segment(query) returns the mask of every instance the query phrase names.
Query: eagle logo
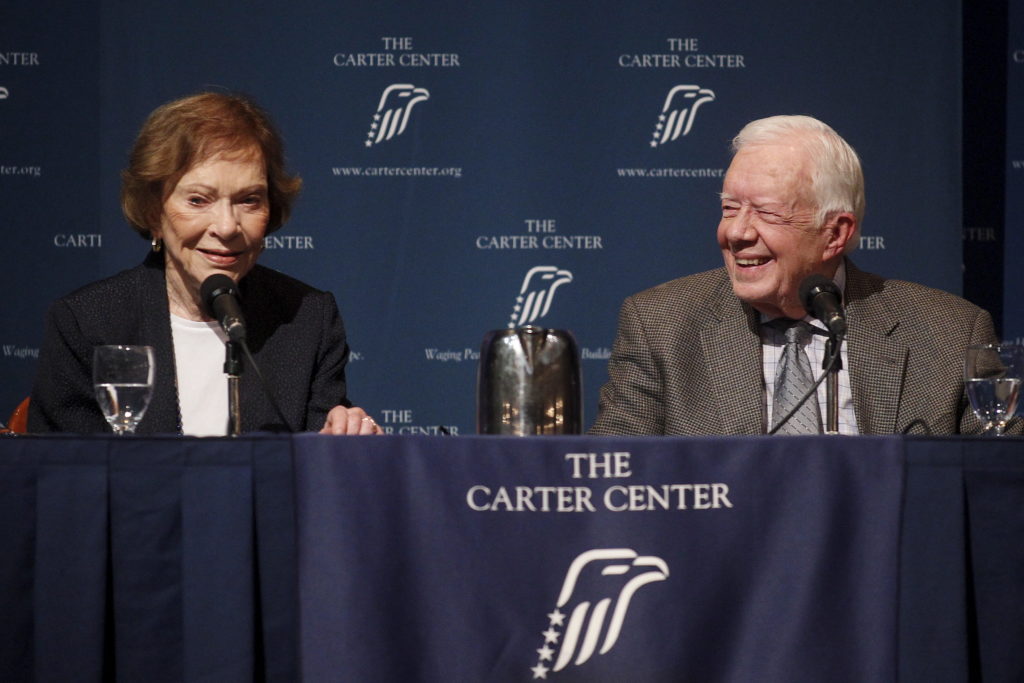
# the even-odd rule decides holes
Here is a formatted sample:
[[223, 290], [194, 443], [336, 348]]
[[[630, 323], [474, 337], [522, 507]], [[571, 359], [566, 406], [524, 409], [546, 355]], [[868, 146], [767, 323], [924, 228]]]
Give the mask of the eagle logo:
[[649, 144], [652, 148], [677, 139], [681, 135], [686, 136], [693, 126], [698, 108], [704, 104], [715, 100], [715, 95], [713, 91], [696, 85], [677, 85], [670, 90], [666, 98]]
[[418, 103], [429, 99], [430, 95], [426, 88], [418, 88], [410, 84], [392, 84], [385, 88], [380, 99], [364, 144], [367, 148], [402, 134], [406, 128], [414, 106]]
[[535, 679], [546, 679], [549, 672], [558, 672], [570, 664], [582, 665], [597, 652], [603, 655], [612, 649], [620, 635], [630, 603], [635, 593], [646, 584], [667, 579], [670, 572], [665, 561], [656, 556], [639, 556], [633, 549], [613, 548], [584, 551], [573, 560], [566, 574], [554, 610], [548, 614], [549, 626], [542, 634], [545, 643], [538, 650], [538, 662], [531, 670]]
[[507, 325], [509, 329], [525, 325], [545, 316], [549, 311], [554, 294], [558, 287], [573, 280], [573, 276], [570, 271], [551, 266], [535, 266], [529, 270], [525, 276]]

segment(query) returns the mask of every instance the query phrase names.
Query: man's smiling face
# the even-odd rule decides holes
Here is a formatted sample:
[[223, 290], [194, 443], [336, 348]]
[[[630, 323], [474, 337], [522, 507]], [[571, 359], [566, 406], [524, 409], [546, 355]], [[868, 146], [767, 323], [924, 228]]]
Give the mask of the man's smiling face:
[[722, 215], [717, 233], [717, 238], [736, 296], [765, 314], [799, 319], [806, 315], [798, 294], [801, 282], [811, 273], [820, 273], [830, 277], [834, 274], [837, 252], [829, 246], [835, 227], [816, 225], [816, 207], [812, 192], [812, 163], [805, 148], [797, 141], [782, 140], [778, 143], [753, 145], [741, 148], [735, 155], [725, 177], [721, 197]]

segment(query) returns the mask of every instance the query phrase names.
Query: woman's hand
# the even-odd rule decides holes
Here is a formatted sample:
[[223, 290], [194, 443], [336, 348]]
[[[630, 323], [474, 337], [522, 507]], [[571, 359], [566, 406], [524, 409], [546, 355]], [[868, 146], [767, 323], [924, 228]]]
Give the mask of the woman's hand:
[[364, 410], [358, 407], [347, 408], [339, 405], [335, 407], [328, 413], [324, 427], [320, 430], [320, 434], [349, 435], [361, 435], [382, 434], [383, 430], [376, 423]]

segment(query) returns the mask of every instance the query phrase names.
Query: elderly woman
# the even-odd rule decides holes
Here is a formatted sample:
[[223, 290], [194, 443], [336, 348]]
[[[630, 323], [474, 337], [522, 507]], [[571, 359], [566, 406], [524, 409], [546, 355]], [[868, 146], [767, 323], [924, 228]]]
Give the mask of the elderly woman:
[[[204, 310], [199, 287], [210, 274], [225, 274], [238, 284], [250, 349], [290, 428], [336, 434], [380, 433], [374, 421], [347, 401], [344, 369], [349, 355], [345, 334], [333, 295], [256, 264], [265, 236], [284, 225], [302, 180], [285, 172], [283, 144], [267, 115], [246, 98], [208, 92], [169, 103], [154, 111], [142, 127], [122, 177], [122, 207], [127, 220], [152, 246], [143, 264], [85, 287], [55, 302], [48, 312], [46, 331], [30, 406], [29, 432], [104, 432], [110, 429], [95, 399], [92, 378], [93, 348], [105, 344], [151, 345], [154, 350], [156, 370], [152, 400], [136, 432], [224, 435], [228, 424], [227, 379], [223, 372], [225, 334]], [[242, 431], [282, 430], [281, 420], [254, 372], [243, 372], [240, 382]]]

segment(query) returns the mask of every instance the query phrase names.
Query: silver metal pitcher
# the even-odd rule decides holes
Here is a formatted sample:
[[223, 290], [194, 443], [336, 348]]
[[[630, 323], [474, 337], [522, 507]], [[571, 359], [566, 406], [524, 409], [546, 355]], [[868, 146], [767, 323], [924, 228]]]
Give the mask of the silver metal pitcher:
[[569, 331], [528, 326], [488, 332], [484, 337], [478, 369], [477, 396], [477, 430], [479, 434], [526, 435], [565, 434], [580, 434], [583, 425], [581, 379], [578, 349], [573, 335]]

